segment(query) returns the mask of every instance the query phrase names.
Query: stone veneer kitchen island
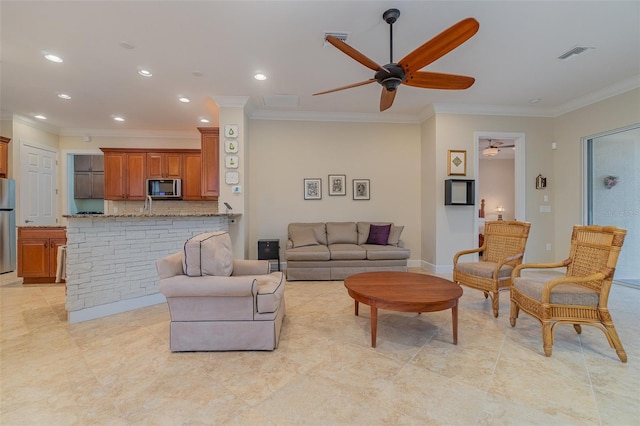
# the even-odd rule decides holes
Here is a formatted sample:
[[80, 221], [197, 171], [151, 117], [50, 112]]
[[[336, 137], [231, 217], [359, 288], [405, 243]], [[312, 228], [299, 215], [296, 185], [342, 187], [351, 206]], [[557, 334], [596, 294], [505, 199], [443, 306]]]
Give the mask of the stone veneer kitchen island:
[[66, 272], [66, 305], [69, 323], [80, 322], [165, 302], [164, 296], [159, 293], [155, 260], [181, 250], [187, 239], [203, 232], [228, 230], [230, 215], [215, 213], [195, 213], [189, 214], [114, 215], [65, 215], [67, 223]]

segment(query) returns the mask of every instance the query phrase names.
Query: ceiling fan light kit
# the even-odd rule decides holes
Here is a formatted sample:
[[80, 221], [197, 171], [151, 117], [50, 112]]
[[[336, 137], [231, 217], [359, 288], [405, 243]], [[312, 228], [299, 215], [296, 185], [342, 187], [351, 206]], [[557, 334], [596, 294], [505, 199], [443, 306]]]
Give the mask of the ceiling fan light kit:
[[320, 95], [356, 87], [376, 82], [383, 86], [380, 101], [380, 111], [384, 111], [392, 106], [398, 87], [403, 84], [419, 88], [453, 90], [464, 90], [474, 84], [475, 78], [467, 76], [419, 71], [465, 42], [479, 30], [479, 23], [473, 18], [467, 18], [455, 24], [423, 44], [396, 63], [393, 60], [393, 25], [400, 16], [400, 11], [396, 9], [389, 9], [383, 13], [383, 20], [390, 25], [390, 63], [382, 66], [367, 57], [349, 45], [342, 39], [333, 35], [326, 35], [326, 41], [353, 59], [370, 69], [376, 72], [373, 78], [361, 82], [313, 94]]
[[482, 151], [482, 155], [485, 156], [494, 156], [498, 155], [499, 151], [498, 148], [497, 148], [489, 147], [491, 148], [486, 148]]

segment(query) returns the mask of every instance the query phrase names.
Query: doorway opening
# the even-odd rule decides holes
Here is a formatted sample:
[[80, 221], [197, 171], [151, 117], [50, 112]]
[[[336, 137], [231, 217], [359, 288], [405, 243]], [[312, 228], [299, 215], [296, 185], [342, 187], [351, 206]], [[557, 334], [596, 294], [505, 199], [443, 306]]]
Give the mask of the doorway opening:
[[476, 148], [475, 165], [477, 179], [476, 190], [476, 199], [479, 206], [481, 205], [481, 199], [485, 200], [485, 210], [475, 215], [475, 229], [478, 236], [478, 242], [481, 242], [485, 220], [498, 220], [499, 217], [505, 220], [515, 220], [526, 221], [525, 213], [526, 209], [525, 182], [525, 133], [495, 132], [474, 132], [474, 139]]

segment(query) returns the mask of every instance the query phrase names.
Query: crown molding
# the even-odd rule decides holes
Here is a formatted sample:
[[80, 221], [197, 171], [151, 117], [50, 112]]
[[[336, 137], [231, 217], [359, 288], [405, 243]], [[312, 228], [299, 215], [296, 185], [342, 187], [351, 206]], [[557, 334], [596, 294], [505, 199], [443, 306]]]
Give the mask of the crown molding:
[[212, 98], [219, 107], [233, 107], [244, 108], [250, 98], [247, 96], [212, 96]]
[[253, 109], [248, 118], [259, 120], [279, 120], [302, 121], [321, 121], [340, 122], [391, 123], [398, 123], [409, 124], [420, 123], [420, 119], [419, 115], [403, 114], [375, 113], [330, 112], [304, 111], [282, 111], [258, 109]]
[[437, 114], [457, 114], [480, 115], [509, 116], [545, 117], [551, 117], [550, 113], [543, 108], [496, 105], [484, 105], [462, 104], [451, 104], [441, 103], [433, 105], [434, 112]]
[[199, 139], [201, 136], [195, 127], [193, 131], [152, 130], [120, 129], [92, 129], [70, 128], [60, 129], [59, 136], [82, 136], [103, 137], [126, 138], [151, 138], [160, 139], [164, 138], [169, 139]]
[[19, 122], [33, 128], [52, 134], [59, 135], [59, 128], [50, 124], [37, 120], [31, 119], [31, 118], [16, 114], [12, 114], [8, 119], [12, 119], [14, 121]]
[[557, 117], [601, 101], [617, 95], [622, 94], [635, 89], [640, 88], [640, 74], [639, 74], [632, 77], [586, 95], [573, 100], [553, 109], [553, 117]]

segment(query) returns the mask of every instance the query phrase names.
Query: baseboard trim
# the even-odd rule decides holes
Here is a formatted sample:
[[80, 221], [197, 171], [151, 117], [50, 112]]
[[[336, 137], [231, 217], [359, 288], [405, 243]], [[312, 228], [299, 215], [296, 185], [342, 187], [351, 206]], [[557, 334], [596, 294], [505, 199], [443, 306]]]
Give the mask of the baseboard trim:
[[74, 311], [68, 312], [68, 323], [76, 323], [104, 317], [141, 308], [142, 308], [166, 302], [166, 298], [160, 293], [150, 295], [101, 305]]

